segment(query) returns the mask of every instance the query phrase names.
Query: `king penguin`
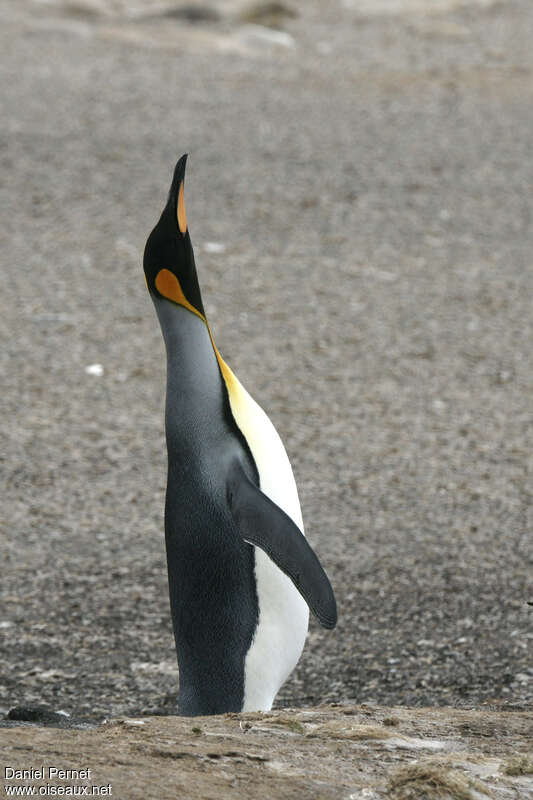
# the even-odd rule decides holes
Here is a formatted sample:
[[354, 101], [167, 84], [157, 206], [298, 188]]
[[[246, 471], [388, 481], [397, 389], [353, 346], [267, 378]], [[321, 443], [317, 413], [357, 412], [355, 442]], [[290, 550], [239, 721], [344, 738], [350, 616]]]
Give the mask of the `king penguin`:
[[171, 612], [179, 671], [178, 713], [189, 716], [217, 714], [228, 712], [270, 710], [276, 694], [298, 662], [307, 636], [309, 608], [324, 628], [334, 628], [337, 618], [336, 601], [328, 578], [305, 537], [297, 491], [289, 460], [280, 438], [268, 416], [244, 388], [219, 353], [204, 311], [187, 222], [184, 197], [185, 156], [177, 162], [165, 209], [145, 245], [144, 262], [146, 282], [158, 316], [167, 352], [167, 384], [165, 420], [168, 466], [165, 512], [165, 535]]

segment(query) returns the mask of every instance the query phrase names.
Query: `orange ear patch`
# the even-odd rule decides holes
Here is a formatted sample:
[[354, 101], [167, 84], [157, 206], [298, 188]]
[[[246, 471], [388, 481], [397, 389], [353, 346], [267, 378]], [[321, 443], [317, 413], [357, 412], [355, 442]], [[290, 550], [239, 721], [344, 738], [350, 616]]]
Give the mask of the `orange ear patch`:
[[186, 308], [197, 315], [205, 322], [205, 318], [185, 297], [178, 279], [172, 272], [167, 269], [161, 269], [157, 275], [155, 281], [155, 285], [160, 294], [164, 297]]
[[185, 205], [184, 196], [184, 185], [183, 180], [180, 185], [178, 197], [177, 214], [178, 225], [180, 232], [184, 235], [187, 230], [187, 221]]

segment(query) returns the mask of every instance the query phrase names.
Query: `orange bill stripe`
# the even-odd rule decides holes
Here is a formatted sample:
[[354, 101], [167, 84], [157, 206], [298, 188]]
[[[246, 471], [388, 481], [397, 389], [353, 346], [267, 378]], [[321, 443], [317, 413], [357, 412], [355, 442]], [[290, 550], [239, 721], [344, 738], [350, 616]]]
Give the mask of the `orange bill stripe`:
[[178, 225], [180, 232], [184, 235], [187, 230], [187, 221], [185, 205], [184, 196], [184, 185], [183, 180], [180, 185], [178, 197], [177, 213], [177, 217]]

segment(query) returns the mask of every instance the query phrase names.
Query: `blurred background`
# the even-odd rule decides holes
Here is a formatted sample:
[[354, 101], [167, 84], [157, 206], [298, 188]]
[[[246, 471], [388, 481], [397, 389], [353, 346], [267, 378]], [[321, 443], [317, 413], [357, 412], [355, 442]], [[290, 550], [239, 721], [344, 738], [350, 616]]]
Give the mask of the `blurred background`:
[[2, 276], [0, 469], [3, 487], [0, 514], [0, 711], [22, 703], [46, 703], [82, 716], [174, 711], [177, 692], [177, 671], [168, 604], [163, 522], [166, 457], [163, 426], [166, 357], [141, 266], [144, 243], [164, 204], [175, 160], [188, 151], [187, 209], [205, 307], [222, 354], [276, 425], [286, 445], [298, 483], [307, 533], [335, 586], [341, 620], [332, 634], [312, 622], [301, 663], [278, 696], [278, 704], [302, 705], [327, 701], [523, 709], [533, 699], [532, 394], [533, 5], [527, 0], [283, 0], [279, 3], [227, 0], [182, 3], [151, 0], [0, 0]]

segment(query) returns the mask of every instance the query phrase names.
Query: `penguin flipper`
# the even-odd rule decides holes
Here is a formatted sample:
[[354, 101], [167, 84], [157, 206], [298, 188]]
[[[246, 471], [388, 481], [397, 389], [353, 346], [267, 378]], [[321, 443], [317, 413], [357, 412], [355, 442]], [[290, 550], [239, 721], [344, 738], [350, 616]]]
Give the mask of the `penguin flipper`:
[[244, 540], [262, 549], [291, 580], [323, 627], [332, 630], [337, 623], [337, 611], [335, 598], [330, 582], [317, 557], [304, 535], [290, 517], [255, 485], [248, 478], [240, 465], [236, 465], [232, 471], [228, 485], [228, 498], [233, 518]]

